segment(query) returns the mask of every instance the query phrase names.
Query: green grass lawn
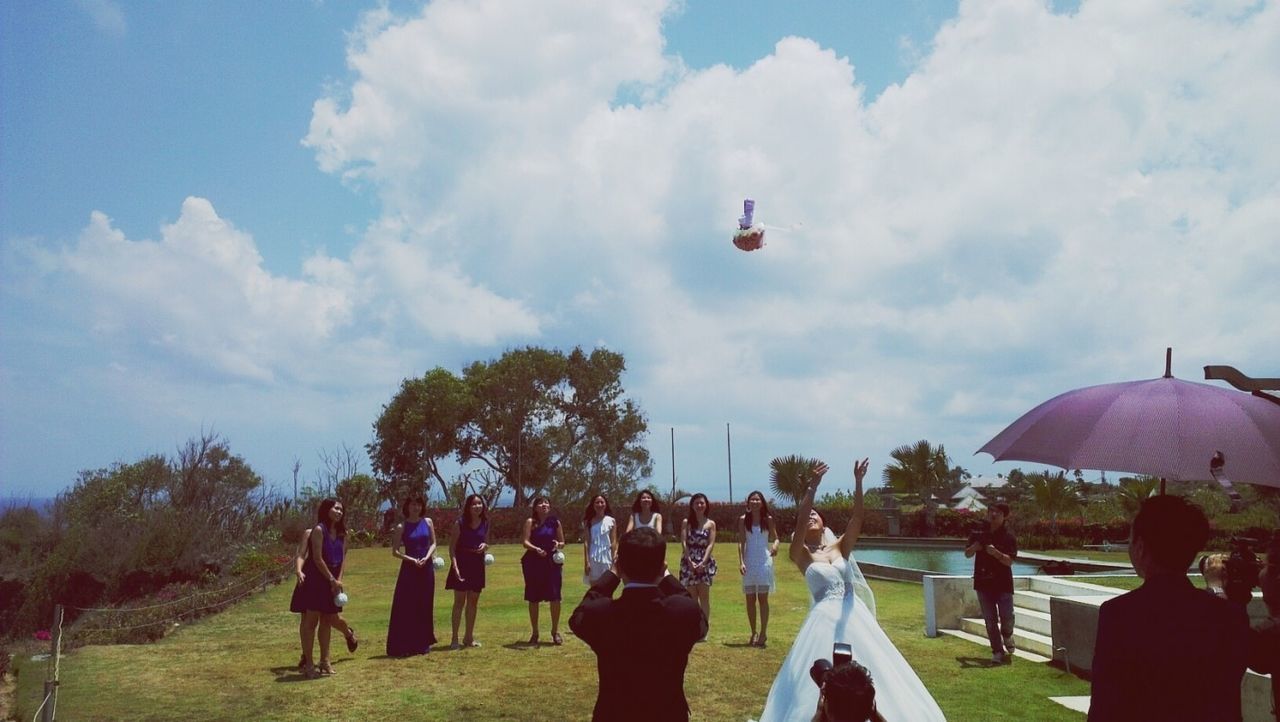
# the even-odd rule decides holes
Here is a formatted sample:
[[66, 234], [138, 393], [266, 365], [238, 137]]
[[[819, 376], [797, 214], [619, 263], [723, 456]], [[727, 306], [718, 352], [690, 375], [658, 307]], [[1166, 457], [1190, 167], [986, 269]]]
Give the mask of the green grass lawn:
[[[565, 646], [528, 648], [519, 643], [530, 636], [516, 545], [496, 546], [497, 563], [489, 569], [487, 590], [481, 595], [476, 636], [483, 648], [452, 651], [443, 646], [425, 657], [392, 660], [384, 656], [385, 632], [398, 564], [385, 549], [353, 550], [346, 579], [351, 599], [346, 615], [362, 637], [359, 651], [350, 656], [335, 633], [335, 676], [307, 682], [293, 669], [298, 657], [297, 616], [287, 611], [291, 582], [274, 587], [216, 615], [179, 627], [162, 641], [149, 645], [80, 647], [62, 659], [58, 718], [69, 720], [462, 720], [588, 720], [597, 688], [594, 654], [567, 631], [567, 618], [585, 590], [578, 575], [566, 573], [564, 616]], [[953, 722], [988, 720], [1083, 720], [1082, 716], [1047, 700], [1048, 696], [1088, 694], [1088, 684], [1058, 669], [1020, 660], [1011, 666], [988, 667], [986, 648], [950, 637], [923, 637], [923, 593], [920, 584], [875, 581], [879, 621]], [[685, 686], [695, 720], [743, 721], [760, 714], [770, 685], [807, 610], [806, 591], [800, 573], [780, 562], [768, 650], [744, 646], [749, 632], [732, 549], [721, 548], [719, 557], [726, 562], [712, 591], [713, 608], [709, 643], [696, 645], [689, 662]], [[18, 719], [30, 719], [39, 703], [45, 664], [19, 659]], [[435, 619], [438, 638], [447, 646], [452, 593], [443, 591], [443, 574], [439, 574]], [[571, 549], [569, 570], [577, 571], [580, 550]], [[668, 545], [672, 569], [678, 561], [679, 545]], [[542, 638], [549, 639], [546, 605], [542, 609]]]

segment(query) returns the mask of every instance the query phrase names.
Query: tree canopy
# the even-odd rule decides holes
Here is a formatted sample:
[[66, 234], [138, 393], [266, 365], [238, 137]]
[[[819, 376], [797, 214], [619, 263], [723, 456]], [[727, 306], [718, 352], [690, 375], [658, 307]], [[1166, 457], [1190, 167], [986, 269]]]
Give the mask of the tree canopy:
[[417, 379], [406, 379], [374, 424], [374, 441], [367, 446], [374, 470], [386, 479], [388, 488], [425, 487], [433, 478], [447, 495], [450, 489], [439, 468], [439, 462], [451, 456], [464, 466], [474, 461], [499, 474], [515, 494], [515, 504], [522, 505], [529, 494], [559, 485], [596, 487], [608, 482], [618, 483], [624, 471], [632, 485], [650, 472], [649, 454], [641, 444], [648, 423], [637, 405], [625, 397], [620, 378], [626, 366], [622, 354], [604, 349], [564, 351], [527, 347], [507, 351], [497, 359], [470, 363], [459, 376], [439, 366]]

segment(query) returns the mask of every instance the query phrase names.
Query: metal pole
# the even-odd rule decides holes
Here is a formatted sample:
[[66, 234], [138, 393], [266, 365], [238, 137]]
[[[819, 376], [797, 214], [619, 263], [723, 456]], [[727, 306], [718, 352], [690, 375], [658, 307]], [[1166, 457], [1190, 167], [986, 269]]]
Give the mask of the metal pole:
[[729, 502], [731, 506], [733, 503], [732, 480], [732, 464], [731, 441], [730, 424], [726, 421], [726, 437], [727, 451], [728, 473], [729, 495]]
[[674, 427], [670, 427], [671, 443], [672, 478], [672, 504], [674, 505], [675, 501], [676, 487], [676, 469], [675, 462], [674, 439]]

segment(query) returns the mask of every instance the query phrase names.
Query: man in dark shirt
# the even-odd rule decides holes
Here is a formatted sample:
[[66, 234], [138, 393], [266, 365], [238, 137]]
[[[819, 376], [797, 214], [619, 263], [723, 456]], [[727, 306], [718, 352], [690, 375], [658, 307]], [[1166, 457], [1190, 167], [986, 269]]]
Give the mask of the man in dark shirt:
[[1017, 542], [1006, 526], [1010, 507], [1004, 503], [997, 503], [988, 509], [989, 529], [974, 539], [965, 550], [966, 557], [975, 557], [974, 588], [978, 597], [992, 651], [992, 661], [999, 664], [1012, 662], [1015, 647], [1013, 637], [1014, 629], [1012, 564], [1017, 555]]
[[1268, 610], [1268, 618], [1252, 629], [1248, 666], [1256, 672], [1271, 675], [1272, 699], [1272, 718], [1280, 716], [1280, 650], [1280, 534], [1276, 534], [1271, 542], [1260, 580], [1264, 601]]
[[1106, 601], [1099, 609], [1094, 656], [1089, 722], [1239, 722], [1242, 718], [1241, 683], [1248, 653], [1250, 629], [1244, 606], [1196, 589], [1187, 577], [1187, 569], [1209, 538], [1209, 524], [1201, 509], [1180, 496], [1162, 495], [1145, 499], [1132, 525], [1129, 556], [1143, 583], [1139, 588]]

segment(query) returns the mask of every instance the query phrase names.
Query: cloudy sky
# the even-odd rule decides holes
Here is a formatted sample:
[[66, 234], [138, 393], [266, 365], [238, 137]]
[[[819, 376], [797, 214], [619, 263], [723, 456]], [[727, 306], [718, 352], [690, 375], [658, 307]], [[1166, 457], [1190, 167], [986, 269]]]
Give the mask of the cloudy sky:
[[[78, 470], [171, 450], [203, 429], [219, 431], [271, 484], [287, 485], [295, 458], [309, 479], [321, 449], [364, 446], [373, 421], [403, 379], [527, 345], [609, 347], [627, 356], [626, 388], [648, 413], [656, 483], [670, 485], [672, 428], [680, 486], [726, 498], [725, 423], [732, 423], [734, 494], [766, 485], [768, 459], [793, 452], [827, 458], [844, 484], [856, 454], [881, 467], [893, 447], [927, 437], [976, 474], [1011, 469], [973, 452], [1023, 411], [1068, 388], [1161, 375], [1166, 345], [1174, 348], [1174, 375], [1199, 380], [1203, 364], [1230, 364], [1256, 376], [1280, 376], [1280, 1], [1130, 0], [1123, 2], [802, 0], [754, 5], [704, 0], [437, 0], [430, 2], [131, 3], [107, 0], [0, 3], [0, 495], [50, 496], [73, 481]], [[757, 219], [773, 227], [761, 252], [738, 252], [729, 240], [744, 197], [757, 200]]]

